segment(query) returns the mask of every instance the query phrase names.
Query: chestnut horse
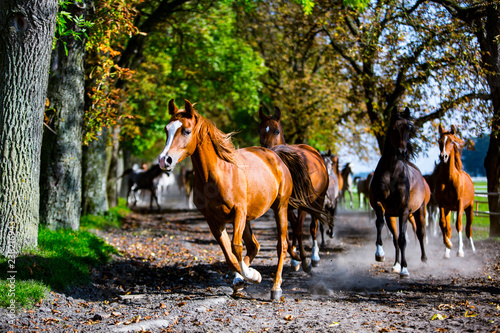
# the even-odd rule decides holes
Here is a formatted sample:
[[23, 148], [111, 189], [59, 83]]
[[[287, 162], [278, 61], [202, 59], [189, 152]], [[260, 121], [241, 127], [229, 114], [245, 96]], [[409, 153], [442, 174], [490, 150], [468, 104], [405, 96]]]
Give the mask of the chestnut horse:
[[[168, 173], [172, 172], [177, 163], [190, 156], [193, 164], [195, 178], [194, 183], [194, 204], [206, 219], [213, 235], [221, 247], [228, 265], [235, 274], [233, 289], [235, 293], [241, 291], [246, 280], [256, 283], [261, 282], [261, 274], [250, 265], [257, 254], [260, 246], [252, 230], [250, 221], [259, 217], [271, 208], [274, 212], [278, 234], [277, 252], [278, 256], [278, 265], [271, 292], [271, 299], [279, 299], [281, 295], [282, 272], [287, 250], [287, 210], [290, 202], [298, 207], [300, 205], [290, 200], [293, 185], [291, 172], [298, 172], [288, 168], [277, 154], [271, 150], [259, 147], [253, 147], [236, 150], [231, 141], [231, 136], [220, 131], [209, 121], [196, 112], [189, 101], [185, 100], [185, 109], [178, 110], [172, 99], [169, 104], [170, 121], [165, 128], [167, 138], [165, 147], [159, 156], [160, 167]], [[233, 223], [233, 237], [231, 242], [226, 229], [226, 223]], [[243, 240], [248, 253], [243, 257]], [[296, 168], [304, 168], [304, 165], [297, 165]]]
[[[414, 130], [409, 111], [407, 107], [401, 115], [396, 109], [391, 113], [391, 119], [382, 155], [375, 170], [370, 186], [370, 203], [376, 214], [377, 239], [376, 243], [377, 249], [375, 257], [377, 261], [385, 261], [385, 256], [382, 246], [382, 239], [381, 235], [384, 224], [384, 219], [393, 236], [393, 241], [396, 252], [395, 263], [393, 267], [393, 272], [399, 272], [401, 277], [409, 276], [405, 254], [406, 242], [406, 229], [409, 218], [416, 232], [421, 248], [421, 259], [424, 263], [427, 259], [424, 246], [425, 230], [425, 208], [430, 196], [430, 190], [418, 168], [408, 160], [415, 154], [411, 140]], [[398, 231], [396, 220], [399, 216], [399, 229]]]
[[444, 258], [450, 258], [450, 251], [452, 247], [450, 217], [451, 211], [457, 211], [456, 227], [458, 232], [459, 242], [457, 256], [464, 257], [462, 234], [462, 216], [465, 211], [466, 218], [466, 235], [469, 240], [473, 252], [476, 252], [471, 234], [471, 227], [473, 220], [474, 194], [474, 186], [470, 176], [466, 172], [462, 170], [462, 165], [460, 151], [463, 147], [464, 141], [457, 137], [455, 128], [452, 124], [450, 132], [445, 132], [440, 124], [439, 129], [440, 138], [438, 142], [440, 151], [440, 161], [435, 172], [437, 173], [435, 188], [435, 198], [439, 206], [440, 214], [440, 226], [443, 237], [443, 241], [446, 247]]
[[360, 209], [365, 207], [369, 210], [368, 204], [367, 203], [369, 199], [370, 187], [371, 180], [373, 176], [374, 172], [369, 173], [366, 178], [360, 179], [357, 182], [358, 199], [359, 207]]
[[[304, 181], [308, 184], [312, 184], [313, 190], [308, 193], [301, 193], [306, 195], [309, 202], [314, 209], [308, 211], [312, 217], [312, 221], [310, 227], [310, 232], [313, 239], [312, 254], [311, 258], [312, 266], [317, 266], [320, 260], [318, 243], [316, 238], [318, 229], [318, 219], [323, 222], [325, 219], [321, 217], [324, 213], [324, 202], [328, 186], [328, 173], [324, 162], [319, 152], [307, 144], [287, 145], [284, 138], [283, 130], [280, 123], [281, 113], [279, 108], [275, 106], [275, 116], [269, 116], [263, 113], [262, 106], [259, 110], [260, 125], [259, 132], [261, 147], [270, 148], [281, 156], [281, 152], [289, 150], [296, 152], [306, 166], [307, 174], [305, 178], [297, 174], [292, 173], [294, 185], [300, 181]], [[297, 271], [301, 260], [303, 270], [309, 272], [311, 268], [307, 261], [307, 257], [303, 245], [303, 227], [306, 214], [306, 209], [299, 209], [297, 218], [293, 211], [289, 211], [288, 217], [291, 223], [293, 232], [293, 242], [289, 251], [292, 257], [291, 265]], [[295, 246], [298, 242], [299, 258], [295, 252]], [[294, 191], [293, 197], [300, 195], [299, 191]]]

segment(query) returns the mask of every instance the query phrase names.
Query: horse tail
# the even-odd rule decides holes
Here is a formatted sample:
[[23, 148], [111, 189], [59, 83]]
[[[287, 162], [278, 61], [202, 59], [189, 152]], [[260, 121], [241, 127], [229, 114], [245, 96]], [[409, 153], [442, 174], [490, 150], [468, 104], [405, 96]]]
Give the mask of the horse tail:
[[315, 191], [305, 164], [302, 159], [296, 151], [289, 147], [284, 145], [281, 145], [271, 148], [281, 159], [290, 171], [293, 183], [292, 194], [288, 203], [295, 209], [300, 209], [305, 211], [316, 217], [322, 224], [333, 228], [333, 224], [328, 217], [328, 213], [325, 211], [323, 206], [319, 204], [318, 200], [312, 200], [312, 198], [320, 196]]

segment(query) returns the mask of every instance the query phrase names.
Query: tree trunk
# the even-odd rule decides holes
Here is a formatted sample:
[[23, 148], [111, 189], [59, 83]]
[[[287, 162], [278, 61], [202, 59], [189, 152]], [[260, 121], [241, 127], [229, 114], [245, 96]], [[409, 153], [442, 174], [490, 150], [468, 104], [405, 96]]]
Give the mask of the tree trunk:
[[83, 183], [82, 212], [83, 215], [91, 214], [94, 215], [102, 214], [108, 211], [108, 207], [106, 187], [107, 180], [108, 162], [106, 146], [107, 146], [107, 128], [103, 128], [102, 133], [97, 139], [90, 142], [88, 146], [84, 146], [83, 151]]
[[120, 175], [117, 175], [118, 171], [119, 147], [119, 142], [120, 126], [116, 125], [113, 129], [113, 135], [111, 139], [112, 143], [111, 147], [110, 156], [109, 171], [107, 181], [107, 193], [109, 205], [110, 207], [114, 207], [118, 205], [118, 194], [117, 177]]
[[[488, 192], [493, 193], [500, 193], [500, 93], [500, 44], [497, 37], [500, 36], [500, 7], [491, 5], [487, 12], [485, 20], [480, 20], [480, 29], [476, 32], [482, 53], [482, 65], [486, 72], [486, 76], [491, 95], [493, 108], [493, 118], [491, 124], [491, 131], [489, 147], [484, 163], [487, 175], [487, 182]], [[494, 214], [490, 216], [490, 237], [500, 237], [500, 216]], [[500, 214], [500, 195], [495, 194], [488, 196], [489, 210], [494, 213]]]
[[[49, 118], [49, 123], [44, 132], [42, 151], [42, 175], [40, 179], [41, 192], [40, 221], [52, 229], [62, 228], [79, 229], [82, 203], [82, 138], [84, 107], [84, 75], [85, 43], [84, 38], [76, 40], [71, 36], [60, 38], [52, 53], [52, 64], [47, 95], [50, 105], [46, 113]], [[72, 14], [79, 17], [86, 14], [85, 3], [79, 3], [72, 8]], [[63, 42], [66, 42], [68, 55], [66, 56]], [[77, 31], [76, 25], [67, 27]]]
[[0, 179], [0, 255], [15, 255], [25, 248], [36, 247], [39, 218], [39, 193], [40, 160], [44, 107], [46, 96], [52, 43], [54, 34], [58, 2], [57, 0], [1, 0], [0, 5]]

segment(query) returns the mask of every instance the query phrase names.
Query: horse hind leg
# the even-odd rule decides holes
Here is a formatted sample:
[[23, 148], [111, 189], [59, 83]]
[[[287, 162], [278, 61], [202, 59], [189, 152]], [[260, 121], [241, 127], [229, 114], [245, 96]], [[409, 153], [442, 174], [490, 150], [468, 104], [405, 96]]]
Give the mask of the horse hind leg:
[[313, 240], [313, 244], [311, 252], [312, 252], [311, 259], [311, 263], [312, 267], [316, 267], [319, 266], [320, 259], [319, 252], [319, 248], [317, 239], [318, 223], [318, 219], [314, 216], [312, 214], [311, 219], [312, 217], [310, 228], [310, 232]]
[[416, 229], [417, 238], [418, 238], [421, 250], [421, 261], [423, 262], [427, 262], [427, 258], [425, 250], [425, 244], [427, 243], [426, 230], [426, 223], [425, 219], [422, 215], [425, 211], [425, 203], [422, 207], [413, 214], [414, 221]]
[[274, 279], [273, 284], [271, 291], [271, 300], [280, 300], [282, 293], [281, 285], [282, 281], [282, 272], [287, 251], [287, 224], [288, 226], [287, 217], [287, 211], [286, 207], [282, 207], [275, 211], [275, 217], [278, 234], [277, 252], [278, 258], [278, 262], [276, 274]]

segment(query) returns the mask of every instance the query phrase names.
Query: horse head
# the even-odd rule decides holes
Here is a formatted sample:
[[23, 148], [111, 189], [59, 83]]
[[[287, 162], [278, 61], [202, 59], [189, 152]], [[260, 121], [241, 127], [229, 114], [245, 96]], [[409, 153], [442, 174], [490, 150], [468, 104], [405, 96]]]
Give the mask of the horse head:
[[271, 148], [277, 145], [285, 144], [285, 142], [280, 122], [281, 114], [279, 107], [275, 107], [275, 116], [269, 116], [264, 113], [262, 106], [259, 110], [259, 117], [261, 121], [259, 128], [259, 134], [260, 142], [261, 146], [267, 148]]
[[439, 158], [443, 163], [448, 163], [450, 157], [453, 152], [458, 153], [462, 147], [465, 142], [456, 136], [456, 129], [454, 125], [452, 125], [450, 131], [446, 132], [443, 128], [441, 124], [439, 126], [439, 133], [440, 137], [438, 141], [440, 152]]
[[179, 162], [193, 154], [198, 144], [198, 137], [196, 131], [198, 129], [196, 125], [198, 115], [189, 101], [185, 99], [185, 109], [178, 109], [175, 104], [173, 99], [169, 101], [169, 114], [172, 116], [165, 128], [166, 138], [166, 143], [165, 147], [159, 156], [159, 162], [160, 168], [169, 174]]
[[410, 143], [411, 136], [413, 133], [413, 127], [412, 120], [409, 109], [407, 107], [403, 113], [398, 112], [396, 108], [394, 108], [391, 117], [391, 121], [389, 129], [389, 140], [390, 144], [394, 149], [398, 158], [405, 160], [409, 160], [409, 156], [413, 155], [413, 151], [412, 147]]

